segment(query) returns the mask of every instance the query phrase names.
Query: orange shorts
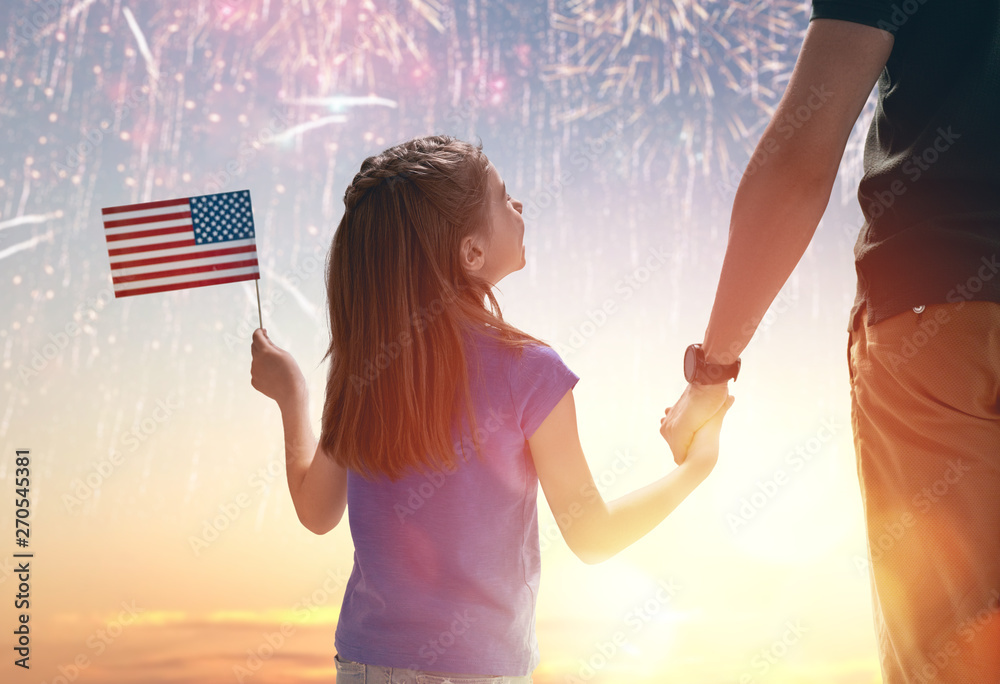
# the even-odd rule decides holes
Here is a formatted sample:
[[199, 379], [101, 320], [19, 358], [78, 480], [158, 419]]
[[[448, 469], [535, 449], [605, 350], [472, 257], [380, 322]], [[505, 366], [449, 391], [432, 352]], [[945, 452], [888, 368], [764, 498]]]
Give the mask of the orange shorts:
[[1000, 303], [970, 302], [928, 305], [919, 313], [908, 311], [868, 326], [864, 309], [859, 313], [849, 339], [848, 355], [851, 378], [852, 418], [859, 478], [865, 511], [877, 641], [885, 684], [995, 684], [1000, 682]]

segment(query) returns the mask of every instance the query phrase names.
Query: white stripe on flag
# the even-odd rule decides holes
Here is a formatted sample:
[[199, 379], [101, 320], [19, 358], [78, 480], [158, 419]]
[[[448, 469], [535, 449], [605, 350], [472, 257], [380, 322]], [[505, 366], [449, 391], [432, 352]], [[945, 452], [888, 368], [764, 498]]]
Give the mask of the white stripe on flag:
[[[177, 270], [213, 264], [213, 263], [222, 264], [256, 259], [256, 252], [242, 252], [229, 255], [222, 255], [199, 258], [192, 258], [180, 261], [152, 264], [129, 268], [112, 269], [112, 276], [117, 277], [138, 275], [145, 273], [154, 273], [173, 270]], [[222, 267], [211, 273], [226, 269]]]
[[122, 226], [115, 228], [106, 228], [105, 231], [106, 236], [116, 236], [129, 233], [166, 228], [187, 226], [193, 228], [193, 224], [189, 217], [184, 219], [173, 219], [164, 221], [126, 226]]
[[[175, 234], [160, 235], [119, 241], [108, 243], [109, 250], [116, 250], [142, 246], [177, 243], [185, 240], [194, 243], [193, 233], [177, 233]], [[199, 246], [194, 244], [186, 249], [192, 249]], [[122, 258], [124, 255], [117, 255], [113, 258]], [[141, 254], [148, 254], [151, 252], [144, 252]]]
[[131, 290], [193, 282], [230, 276], [259, 274], [259, 269], [255, 267], [245, 267], [243, 268], [197, 273], [180, 276], [135, 281], [115, 286], [115, 292], [127, 293]]
[[132, 211], [103, 215], [102, 218], [104, 222], [112, 222], [126, 220], [132, 220], [138, 218], [144, 218], [158, 215], [190, 212], [190, 205], [187, 203], [172, 206], [141, 210]]
[[[205, 250], [226, 249], [250, 245], [254, 245], [254, 238], [222, 242], [154, 250], [118, 255], [110, 258], [110, 262], [113, 270], [117, 264], [138, 260], [180, 255], [194, 252], [198, 250]], [[254, 255], [256, 251], [249, 251], [244, 254]], [[173, 241], [183, 239], [182, 235]], [[136, 240], [137, 244], [143, 240]], [[121, 241], [127, 243], [133, 241]], [[167, 243], [172, 241], [163, 241]]]

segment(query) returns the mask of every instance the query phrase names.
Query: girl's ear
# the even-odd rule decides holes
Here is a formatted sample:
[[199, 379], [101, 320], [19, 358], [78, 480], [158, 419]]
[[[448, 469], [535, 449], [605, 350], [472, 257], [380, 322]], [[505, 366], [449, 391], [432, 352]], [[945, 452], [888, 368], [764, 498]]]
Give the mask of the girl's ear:
[[480, 271], [485, 264], [485, 253], [482, 245], [479, 239], [474, 235], [468, 235], [460, 242], [460, 261], [463, 267], [468, 271], [472, 273], [476, 273]]

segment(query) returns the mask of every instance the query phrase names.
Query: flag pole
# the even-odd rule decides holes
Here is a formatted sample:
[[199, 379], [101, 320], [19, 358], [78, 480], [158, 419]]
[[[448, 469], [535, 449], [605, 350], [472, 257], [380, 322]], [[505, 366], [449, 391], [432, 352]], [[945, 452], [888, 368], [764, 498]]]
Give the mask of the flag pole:
[[258, 311], [260, 327], [263, 328], [261, 311], [259, 289], [259, 279], [255, 279], [255, 286], [257, 295]]

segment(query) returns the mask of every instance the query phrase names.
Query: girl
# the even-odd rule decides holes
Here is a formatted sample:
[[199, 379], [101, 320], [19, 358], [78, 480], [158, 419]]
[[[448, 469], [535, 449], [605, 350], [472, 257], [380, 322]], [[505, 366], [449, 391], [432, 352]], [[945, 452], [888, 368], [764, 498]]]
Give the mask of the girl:
[[649, 486], [607, 504], [598, 493], [579, 442], [572, 389], [579, 379], [550, 347], [504, 321], [491, 289], [505, 276], [524, 267], [522, 203], [511, 198], [500, 176], [479, 147], [443, 135], [404, 142], [366, 160], [345, 193], [345, 212], [333, 238], [327, 270], [331, 360], [318, 445], [310, 426], [306, 382], [296, 362], [260, 329], [253, 334], [251, 385], [278, 403], [283, 423], [289, 488], [299, 520], [312, 532], [322, 535], [337, 526], [348, 507], [355, 554], [336, 633], [338, 682], [528, 683], [540, 659], [533, 627], [540, 570], [536, 501], [539, 482], [568, 547], [587, 564], [603, 561], [648, 533], [706, 478], [716, 462], [721, 421], [733, 398], [696, 434], [680, 466]]

